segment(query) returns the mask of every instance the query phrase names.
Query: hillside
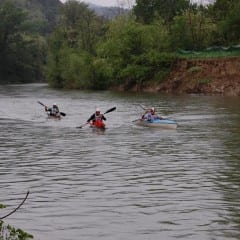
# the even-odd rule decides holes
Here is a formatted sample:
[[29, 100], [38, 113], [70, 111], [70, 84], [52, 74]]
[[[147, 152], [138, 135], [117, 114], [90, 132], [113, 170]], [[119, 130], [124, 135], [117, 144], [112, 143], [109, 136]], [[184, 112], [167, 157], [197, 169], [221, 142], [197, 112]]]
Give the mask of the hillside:
[[[47, 34], [51, 32], [54, 28], [57, 22], [58, 17], [60, 8], [63, 4], [60, 0], [12, 0], [15, 4], [23, 9], [27, 12], [30, 20], [26, 23], [29, 29], [34, 32], [39, 32], [43, 34]], [[121, 14], [125, 14], [129, 12], [129, 10], [116, 7], [104, 7], [93, 4], [89, 4], [89, 8], [95, 11], [96, 15], [101, 16], [107, 19], [112, 19], [117, 16]], [[5, 1], [7, 0], [0, 0], [0, 3]]]
[[93, 11], [97, 14], [95, 15], [101, 16], [107, 19], [112, 19], [119, 15], [121, 15], [128, 14], [130, 10], [121, 8], [119, 7], [103, 7], [98, 5], [92, 4], [89, 3], [88, 5], [90, 9], [95, 10]]

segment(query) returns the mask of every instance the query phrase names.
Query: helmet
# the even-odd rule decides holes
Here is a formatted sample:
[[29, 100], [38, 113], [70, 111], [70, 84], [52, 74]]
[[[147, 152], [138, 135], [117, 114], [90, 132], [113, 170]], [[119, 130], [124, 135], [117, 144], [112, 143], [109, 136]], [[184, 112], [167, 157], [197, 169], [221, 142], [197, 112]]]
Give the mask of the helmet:
[[155, 110], [154, 106], [153, 108], [152, 106], [150, 110], [154, 112]]
[[54, 102], [53, 106], [57, 106], [56, 102], [55, 104]]
[[100, 112], [100, 109], [98, 108], [96, 108], [96, 112]]

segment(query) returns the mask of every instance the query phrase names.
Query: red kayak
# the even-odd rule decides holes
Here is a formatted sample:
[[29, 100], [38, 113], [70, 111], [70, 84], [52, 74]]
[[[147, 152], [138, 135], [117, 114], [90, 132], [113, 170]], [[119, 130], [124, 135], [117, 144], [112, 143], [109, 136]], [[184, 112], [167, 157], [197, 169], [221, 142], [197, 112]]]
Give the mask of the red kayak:
[[91, 127], [101, 129], [105, 129], [105, 123], [101, 120], [97, 120], [95, 121], [90, 123], [91, 125]]

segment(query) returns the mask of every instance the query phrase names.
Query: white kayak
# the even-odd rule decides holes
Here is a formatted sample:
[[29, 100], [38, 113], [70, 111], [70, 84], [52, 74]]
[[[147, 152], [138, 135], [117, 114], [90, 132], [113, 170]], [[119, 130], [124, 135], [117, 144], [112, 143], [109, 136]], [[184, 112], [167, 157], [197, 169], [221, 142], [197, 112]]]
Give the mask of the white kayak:
[[167, 119], [156, 119], [152, 121], [142, 120], [144, 119], [137, 119], [139, 120], [135, 120], [134, 123], [139, 126], [151, 127], [156, 128], [172, 129], [176, 129], [177, 128], [177, 124], [176, 121]]

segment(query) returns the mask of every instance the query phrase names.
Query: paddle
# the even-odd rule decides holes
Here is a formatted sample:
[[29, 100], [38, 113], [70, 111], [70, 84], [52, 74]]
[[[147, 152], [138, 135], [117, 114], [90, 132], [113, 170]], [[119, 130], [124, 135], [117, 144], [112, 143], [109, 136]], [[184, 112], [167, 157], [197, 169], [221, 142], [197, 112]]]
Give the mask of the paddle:
[[146, 108], [146, 107], [140, 104], [138, 105], [144, 110], [150, 110], [150, 108]]
[[114, 107], [110, 109], [105, 112], [104, 114], [106, 114], [115, 110], [116, 110], [116, 107]]
[[[37, 101], [39, 104], [45, 107], [48, 107], [42, 103], [43, 102]], [[64, 112], [60, 112], [60, 113], [62, 116], [66, 116], [66, 114]]]
[[136, 122], [137, 121], [142, 120], [144, 119], [139, 119], [141, 118], [133, 120], [132, 121], [132, 122]]
[[[115, 107], [108, 109], [103, 115], [111, 112], [116, 110], [116, 107]], [[86, 122], [86, 123], [76, 128], [82, 128], [88, 124], [90, 123], [88, 122]]]

